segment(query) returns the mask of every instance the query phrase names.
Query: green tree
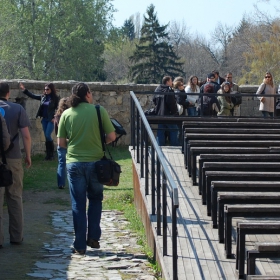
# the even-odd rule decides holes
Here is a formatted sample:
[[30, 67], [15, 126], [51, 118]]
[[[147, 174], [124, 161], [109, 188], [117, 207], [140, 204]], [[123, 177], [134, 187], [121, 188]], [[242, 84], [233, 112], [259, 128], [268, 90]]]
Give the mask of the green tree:
[[245, 66], [246, 66], [248, 70], [244, 72], [243, 79], [242, 77], [241, 82], [247, 81], [251, 83], [259, 84], [263, 77], [265, 72], [269, 70], [273, 74], [275, 81], [279, 81], [280, 73], [280, 47], [279, 43], [280, 37], [280, 21], [276, 20], [269, 24], [258, 25], [254, 33], [254, 37], [251, 38], [249, 46], [251, 48], [243, 54], [246, 60]]
[[122, 28], [124, 35], [131, 41], [133, 41], [135, 38], [135, 27], [133, 22], [131, 18], [127, 20], [126, 19]]
[[136, 49], [134, 53], [130, 58], [131, 62], [135, 64], [130, 69], [130, 77], [137, 83], [141, 83], [145, 84], [150, 83], [159, 83], [164, 75], [169, 75], [173, 77], [180, 75], [183, 75], [182, 67], [183, 63], [179, 61], [179, 57], [175, 53], [171, 44], [169, 44], [169, 38], [166, 29], [168, 25], [160, 26], [155, 11], [155, 7], [152, 3], [147, 9], [147, 17], [144, 15], [144, 22], [141, 30], [141, 34], [139, 44], [136, 44]]
[[43, 0], [1, 0], [0, 7], [1, 11], [0, 28], [0, 38], [1, 42], [0, 49], [0, 73], [3, 78], [18, 78], [41, 79], [53, 80], [54, 79], [66, 79], [93, 81], [94, 80], [105, 80], [106, 76], [103, 70], [104, 63], [102, 56], [104, 49], [104, 42], [112, 17], [114, 10], [110, 0], [51, 0], [47, 1]]
[[123, 34], [123, 28], [112, 28], [106, 41], [105, 46], [105, 50], [103, 56], [105, 62], [104, 69], [106, 73], [107, 77], [106, 81], [110, 82], [119, 83], [127, 83], [129, 82], [128, 78], [129, 70], [131, 63], [129, 59], [135, 49], [135, 45], [134, 41], [138, 39], [130, 41], [128, 37]]

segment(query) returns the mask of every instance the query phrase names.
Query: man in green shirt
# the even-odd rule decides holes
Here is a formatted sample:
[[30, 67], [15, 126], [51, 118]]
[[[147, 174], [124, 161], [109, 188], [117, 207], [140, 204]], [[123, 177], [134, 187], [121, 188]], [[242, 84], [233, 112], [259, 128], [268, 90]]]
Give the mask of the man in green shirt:
[[[100, 248], [99, 241], [101, 234], [100, 222], [102, 209], [103, 191], [103, 185], [98, 182], [95, 170], [95, 161], [99, 160], [103, 157], [103, 152], [99, 129], [97, 113], [95, 106], [93, 104], [93, 97], [88, 87], [85, 83], [78, 83], [72, 89], [72, 94], [70, 97], [70, 103], [71, 107], [63, 112], [60, 119], [58, 131], [58, 146], [67, 148], [66, 164], [72, 204], [72, 208], [75, 237], [73, 245], [73, 253], [85, 254], [87, 245], [93, 248]], [[101, 118], [104, 131], [106, 135], [106, 144], [114, 141], [116, 137], [115, 131], [107, 112], [104, 107], [100, 106]], [[88, 197], [89, 203], [86, 214], [86, 203]]]

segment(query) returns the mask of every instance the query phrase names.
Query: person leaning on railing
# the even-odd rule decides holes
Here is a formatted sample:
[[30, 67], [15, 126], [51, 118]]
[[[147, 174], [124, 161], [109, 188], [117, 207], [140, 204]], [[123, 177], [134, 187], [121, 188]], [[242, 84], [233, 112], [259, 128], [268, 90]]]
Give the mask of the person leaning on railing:
[[256, 93], [260, 102], [259, 110], [261, 111], [264, 118], [271, 117], [273, 117], [274, 110], [275, 98], [271, 96], [271, 97], [265, 96], [268, 95], [272, 95], [276, 94], [273, 78], [272, 74], [270, 72], [266, 72], [264, 77], [263, 82], [259, 87]]
[[[175, 95], [172, 87], [173, 85], [171, 76], [166, 76], [162, 78], [162, 83], [156, 88], [154, 97], [153, 98], [153, 102], [156, 108], [156, 115], [161, 116], [171, 116], [177, 114], [177, 105]], [[169, 132], [170, 142], [170, 146], [178, 146], [178, 126], [174, 124], [159, 124], [157, 134], [157, 141], [160, 146], [164, 146], [166, 143], [165, 132]], [[170, 93], [168, 94], [156, 94], [158, 93]]]

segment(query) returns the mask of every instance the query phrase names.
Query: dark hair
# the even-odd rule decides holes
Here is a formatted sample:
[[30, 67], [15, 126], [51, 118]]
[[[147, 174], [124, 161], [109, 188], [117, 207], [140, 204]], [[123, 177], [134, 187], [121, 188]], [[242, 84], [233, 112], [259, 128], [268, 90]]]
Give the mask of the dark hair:
[[231, 91], [230, 84], [229, 82], [223, 82], [221, 86], [221, 88], [224, 94], [225, 92], [224, 88], [227, 84], [229, 88], [229, 93]]
[[0, 82], [0, 97], [5, 98], [7, 94], [9, 91], [9, 84], [4, 82]]
[[213, 93], [214, 91], [214, 86], [209, 83], [207, 84], [205, 84], [204, 89], [204, 93]]
[[215, 74], [219, 75], [219, 71], [217, 70], [213, 70], [212, 73]]
[[80, 103], [85, 102], [87, 102], [85, 96], [86, 98], [87, 93], [89, 92], [89, 88], [87, 84], [83, 83], [79, 83], [75, 85], [74, 85], [72, 89], [72, 94], [69, 98], [69, 102], [72, 107], [77, 107]]
[[171, 78], [172, 80], [171, 76], [164, 76], [162, 80], [162, 84], [164, 84], [165, 85]]
[[46, 82], [45, 87], [48, 87], [51, 91], [50, 95], [53, 97], [57, 97], [56, 98], [58, 97], [56, 91], [56, 89], [53, 83], [47, 83]]

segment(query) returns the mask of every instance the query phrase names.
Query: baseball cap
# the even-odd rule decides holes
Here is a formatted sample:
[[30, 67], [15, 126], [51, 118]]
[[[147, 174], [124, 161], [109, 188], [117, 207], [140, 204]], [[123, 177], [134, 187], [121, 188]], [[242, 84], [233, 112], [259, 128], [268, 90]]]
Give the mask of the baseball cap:
[[215, 78], [215, 77], [214, 73], [210, 73], [207, 75], [208, 79]]

